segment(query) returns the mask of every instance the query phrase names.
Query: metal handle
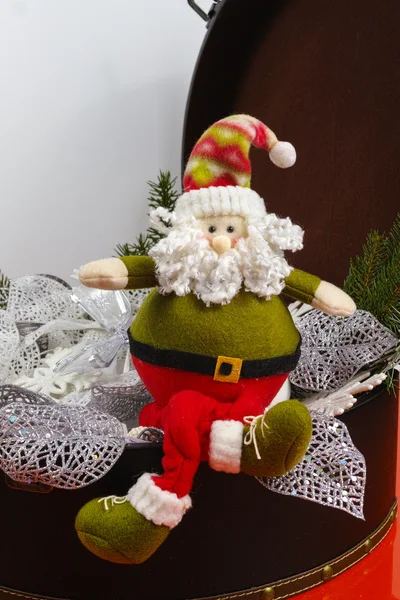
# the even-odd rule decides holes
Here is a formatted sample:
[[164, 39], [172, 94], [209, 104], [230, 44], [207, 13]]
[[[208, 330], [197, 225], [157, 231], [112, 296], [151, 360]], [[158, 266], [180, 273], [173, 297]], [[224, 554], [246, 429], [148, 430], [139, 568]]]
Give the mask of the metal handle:
[[193, 10], [205, 21], [208, 23], [212, 17], [215, 13], [215, 9], [217, 3], [218, 4], [220, 0], [213, 0], [213, 5], [210, 10], [208, 14], [197, 4], [195, 0], [188, 0], [188, 3]]

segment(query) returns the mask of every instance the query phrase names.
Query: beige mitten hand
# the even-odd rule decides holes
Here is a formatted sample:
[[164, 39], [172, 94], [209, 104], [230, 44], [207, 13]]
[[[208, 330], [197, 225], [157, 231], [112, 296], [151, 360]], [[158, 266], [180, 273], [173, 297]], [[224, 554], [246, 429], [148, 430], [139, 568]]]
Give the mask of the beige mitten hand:
[[356, 306], [351, 297], [342, 290], [329, 282], [322, 281], [314, 294], [314, 298], [312, 302], [313, 307], [325, 313], [340, 316], [350, 316], [356, 310]]
[[114, 257], [95, 261], [85, 264], [79, 271], [79, 278], [82, 284], [88, 287], [110, 290], [117, 290], [124, 289], [128, 283], [128, 270], [124, 263], [119, 259]]

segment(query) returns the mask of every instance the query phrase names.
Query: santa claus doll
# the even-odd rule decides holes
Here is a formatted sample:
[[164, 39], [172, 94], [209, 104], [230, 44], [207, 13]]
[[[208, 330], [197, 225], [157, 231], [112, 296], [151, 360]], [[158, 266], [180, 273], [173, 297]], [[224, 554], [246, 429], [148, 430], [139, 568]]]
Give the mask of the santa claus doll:
[[251, 167], [248, 156], [251, 145], [267, 150], [274, 165], [285, 168], [295, 163], [296, 154], [292, 144], [278, 141], [274, 133], [260, 121], [247, 115], [235, 115], [219, 121], [205, 132], [192, 151], [184, 175], [184, 191], [172, 213], [157, 208], [151, 215], [152, 224], [164, 229], [166, 236], [151, 250], [150, 255], [104, 259], [87, 264], [80, 271], [80, 280], [87, 286], [113, 290], [154, 287], [139, 311], [130, 330], [130, 345], [133, 363], [153, 399], [141, 412], [140, 425], [157, 427], [164, 431], [163, 474], [144, 473], [124, 496], [93, 500], [82, 508], [76, 519], [76, 529], [83, 544], [97, 556], [113, 562], [137, 564], [151, 556], [191, 506], [190, 490], [200, 461], [207, 461], [212, 469], [229, 473], [244, 473], [255, 476], [280, 476], [291, 470], [304, 456], [311, 438], [312, 426], [308, 409], [300, 402], [292, 399], [278, 402], [274, 399], [298, 361], [301, 341], [288, 309], [280, 297], [281, 292], [330, 314], [348, 316], [355, 310], [354, 302], [343, 291], [315, 276], [290, 267], [283, 253], [302, 249], [303, 231], [299, 226], [266, 211], [264, 200], [250, 188]]

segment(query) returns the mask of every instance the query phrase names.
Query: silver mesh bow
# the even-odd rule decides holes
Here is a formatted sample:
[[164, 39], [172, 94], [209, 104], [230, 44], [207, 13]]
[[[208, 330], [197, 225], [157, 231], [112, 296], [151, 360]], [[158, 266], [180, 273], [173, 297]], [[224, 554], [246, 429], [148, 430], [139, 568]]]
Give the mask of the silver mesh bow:
[[82, 345], [75, 350], [66, 358], [57, 363], [54, 368], [54, 372], [85, 372], [110, 366], [121, 348], [128, 345], [128, 338], [127, 331], [132, 321], [132, 314], [130, 302], [125, 294], [119, 291], [115, 292], [106, 290], [92, 289], [79, 285], [74, 291], [72, 298], [82, 309], [108, 333], [107, 338], [94, 344]]

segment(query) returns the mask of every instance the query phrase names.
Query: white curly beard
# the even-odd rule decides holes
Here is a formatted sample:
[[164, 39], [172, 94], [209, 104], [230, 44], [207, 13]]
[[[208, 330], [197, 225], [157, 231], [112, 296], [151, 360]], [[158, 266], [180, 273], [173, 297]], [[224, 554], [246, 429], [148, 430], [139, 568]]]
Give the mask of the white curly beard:
[[291, 223], [290, 219], [281, 219], [270, 213], [264, 219], [248, 220], [248, 237], [239, 239], [235, 247], [220, 255], [215, 252], [194, 219], [173, 225], [168, 236], [156, 244], [148, 254], [155, 260], [160, 293], [167, 294], [173, 292], [180, 297], [192, 292], [206, 304], [227, 304], [234, 298], [243, 285], [246, 290], [268, 300], [271, 296], [280, 294], [285, 286], [284, 280], [292, 270], [284, 257], [283, 249], [295, 251], [302, 248], [303, 232], [300, 227]]

